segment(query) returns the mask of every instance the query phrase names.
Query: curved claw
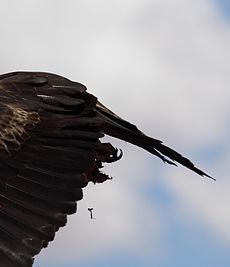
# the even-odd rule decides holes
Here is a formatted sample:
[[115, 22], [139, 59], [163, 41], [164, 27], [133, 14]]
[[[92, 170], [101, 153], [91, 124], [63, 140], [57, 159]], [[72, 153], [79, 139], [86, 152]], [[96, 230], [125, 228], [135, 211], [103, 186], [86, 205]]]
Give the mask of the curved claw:
[[109, 159], [106, 161], [109, 163], [117, 161], [121, 159], [123, 155], [123, 152], [120, 148], [119, 150], [116, 148], [115, 148], [112, 155], [110, 155]]

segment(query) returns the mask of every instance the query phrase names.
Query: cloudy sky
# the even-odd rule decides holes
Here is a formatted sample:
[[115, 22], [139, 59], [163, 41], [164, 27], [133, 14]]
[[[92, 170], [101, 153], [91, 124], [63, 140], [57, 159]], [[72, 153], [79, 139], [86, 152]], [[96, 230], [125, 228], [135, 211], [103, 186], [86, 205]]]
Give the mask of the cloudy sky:
[[[176, 168], [166, 165], [144, 151], [131, 145], [107, 137], [105, 138], [124, 151], [123, 159], [104, 169], [115, 178], [101, 185], [89, 185], [84, 191], [84, 199], [78, 204], [78, 213], [69, 217], [68, 225], [59, 231], [54, 242], [36, 258], [35, 267], [109, 267], [121, 266], [132, 267], [195, 267], [230, 267], [230, 147], [229, 143], [230, 123], [230, 0], [64, 0], [0, 0], [0, 73], [18, 70], [30, 70], [54, 72], [85, 84], [90, 92], [96, 95], [103, 103], [123, 117], [133, 122], [145, 133], [162, 140], [191, 159], [201, 168], [217, 179], [217, 183], [208, 179], [204, 179], [182, 167]], [[93, 207], [96, 220], [89, 220], [88, 207]]]

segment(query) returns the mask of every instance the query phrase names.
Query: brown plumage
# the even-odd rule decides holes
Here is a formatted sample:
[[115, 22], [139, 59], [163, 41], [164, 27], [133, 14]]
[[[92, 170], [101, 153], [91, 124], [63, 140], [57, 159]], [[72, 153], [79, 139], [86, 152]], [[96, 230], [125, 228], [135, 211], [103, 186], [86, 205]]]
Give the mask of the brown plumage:
[[202, 176], [211, 177], [194, 166], [192, 162], [165, 145], [160, 141], [147, 136], [140, 132], [137, 127], [122, 119], [98, 102], [96, 97], [86, 92], [85, 86], [81, 84], [53, 74], [37, 72], [16, 72], [0, 75], [0, 261], [2, 267], [27, 267], [32, 266], [34, 256], [53, 239], [56, 231], [66, 224], [67, 215], [76, 212], [76, 201], [82, 199], [82, 190], [89, 182], [100, 183], [110, 178], [99, 170], [105, 162], [113, 162], [121, 158], [122, 154], [109, 143], [101, 143], [100, 138], [107, 134], [126, 141], [141, 147], [160, 158], [165, 162], [173, 165], [177, 162], [192, 170]]

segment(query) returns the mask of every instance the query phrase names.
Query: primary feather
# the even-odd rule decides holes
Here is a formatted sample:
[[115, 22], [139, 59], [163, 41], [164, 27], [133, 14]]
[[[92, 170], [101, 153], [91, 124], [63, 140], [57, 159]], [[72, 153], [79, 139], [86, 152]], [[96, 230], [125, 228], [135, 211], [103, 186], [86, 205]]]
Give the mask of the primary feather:
[[122, 154], [109, 143], [101, 143], [100, 138], [106, 134], [124, 140], [143, 148], [161, 159], [165, 162], [174, 165], [176, 161], [202, 176], [211, 177], [193, 165], [193, 163], [172, 149], [166, 146], [159, 140], [146, 136], [132, 124], [122, 119], [100, 103], [96, 97], [86, 92], [85, 86], [54, 74], [38, 72], [15, 72], [6, 74], [0, 76], [0, 261], [2, 267], [27, 267], [32, 266], [35, 255], [53, 239], [56, 231], [66, 224], [67, 215], [76, 212], [76, 201], [82, 199], [82, 190], [89, 182], [100, 183], [111, 178], [100, 171], [104, 162], [113, 162], [120, 159]]

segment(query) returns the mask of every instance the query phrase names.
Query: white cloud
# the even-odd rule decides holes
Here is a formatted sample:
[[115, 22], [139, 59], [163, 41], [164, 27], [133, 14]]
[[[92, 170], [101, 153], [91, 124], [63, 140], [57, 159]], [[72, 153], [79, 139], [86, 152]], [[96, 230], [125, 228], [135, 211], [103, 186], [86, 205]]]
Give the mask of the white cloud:
[[228, 204], [230, 200], [230, 183], [228, 175], [230, 171], [228, 164], [230, 157], [229, 159], [229, 154], [227, 158], [222, 158], [222, 163], [215, 165], [216, 172], [219, 176], [217, 178], [217, 182], [209, 182], [206, 180], [193, 179], [192, 175], [188, 175], [191, 177], [186, 177], [186, 183], [181, 182], [184, 176], [180, 170], [176, 172], [170, 172], [167, 179], [165, 181], [165, 186], [172, 190], [177, 204], [174, 208], [180, 218], [184, 216], [191, 219], [191, 222], [201, 223], [216, 237], [219, 242], [223, 242], [229, 246], [230, 244], [230, 219], [229, 206]]

